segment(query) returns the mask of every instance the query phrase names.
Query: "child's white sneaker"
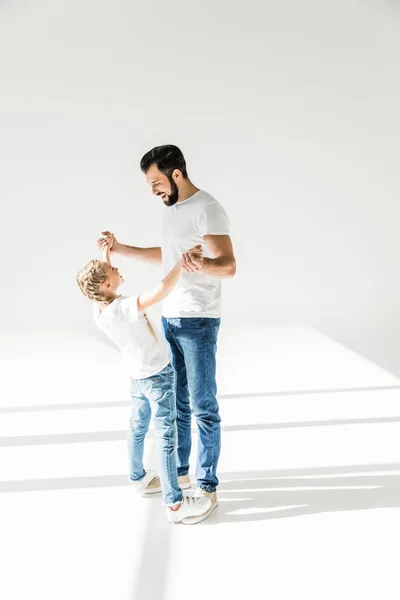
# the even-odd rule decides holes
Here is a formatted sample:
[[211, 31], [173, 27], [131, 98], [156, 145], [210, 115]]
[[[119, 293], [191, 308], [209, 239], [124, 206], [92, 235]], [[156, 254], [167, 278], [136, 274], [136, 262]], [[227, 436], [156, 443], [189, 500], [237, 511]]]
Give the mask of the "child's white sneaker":
[[152, 475], [153, 475], [151, 479], [143, 490], [142, 493], [143, 495], [154, 494], [161, 492], [161, 483], [159, 478], [153, 471]]
[[[153, 476], [152, 480], [148, 484], [142, 493], [145, 495], [159, 493], [162, 491], [160, 478], [157, 476]], [[183, 490], [190, 488], [192, 484], [189, 475], [178, 476], [178, 481], [180, 489]]]
[[196, 519], [196, 523], [201, 521], [208, 516], [211, 505], [211, 499], [205, 496], [199, 497], [184, 495], [180, 506], [176, 511], [172, 510], [168, 507], [166, 507], [167, 518], [172, 523], [186, 523], [185, 519]]
[[139, 480], [132, 480], [131, 478], [131, 483], [137, 493], [142, 495], [145, 494], [150, 493], [146, 491], [151, 483], [155, 478], [154, 470], [151, 470], [146, 473], [144, 477]]
[[178, 480], [179, 486], [181, 490], [185, 490], [190, 488], [192, 484], [191, 482], [190, 475], [188, 474], [186, 475], [178, 476]]

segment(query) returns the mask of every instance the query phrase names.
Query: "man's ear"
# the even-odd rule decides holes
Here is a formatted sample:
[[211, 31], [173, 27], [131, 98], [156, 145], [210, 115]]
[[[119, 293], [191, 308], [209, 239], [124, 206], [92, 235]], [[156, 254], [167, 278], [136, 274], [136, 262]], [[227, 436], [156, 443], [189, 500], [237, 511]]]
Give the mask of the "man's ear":
[[181, 180], [182, 178], [182, 174], [180, 170], [179, 169], [175, 169], [172, 174], [172, 177], [175, 182], [177, 182]]

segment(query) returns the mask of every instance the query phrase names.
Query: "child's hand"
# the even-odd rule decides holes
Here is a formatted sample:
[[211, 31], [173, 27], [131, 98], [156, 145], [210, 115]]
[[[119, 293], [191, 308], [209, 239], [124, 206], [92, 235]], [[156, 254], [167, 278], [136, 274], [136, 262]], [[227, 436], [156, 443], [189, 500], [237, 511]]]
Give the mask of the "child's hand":
[[203, 255], [203, 249], [201, 245], [200, 244], [188, 250], [185, 254], [190, 254], [196, 257], [204, 256]]
[[183, 254], [181, 261], [183, 269], [187, 272], [195, 272], [200, 270], [203, 266], [204, 259], [203, 254], [203, 249], [201, 245], [197, 245], [189, 250], [189, 251]]
[[104, 251], [108, 246], [110, 253], [116, 253], [118, 250], [119, 243], [117, 241], [113, 233], [109, 232], [110, 231], [101, 232], [104, 237], [97, 239], [97, 244], [100, 250]]

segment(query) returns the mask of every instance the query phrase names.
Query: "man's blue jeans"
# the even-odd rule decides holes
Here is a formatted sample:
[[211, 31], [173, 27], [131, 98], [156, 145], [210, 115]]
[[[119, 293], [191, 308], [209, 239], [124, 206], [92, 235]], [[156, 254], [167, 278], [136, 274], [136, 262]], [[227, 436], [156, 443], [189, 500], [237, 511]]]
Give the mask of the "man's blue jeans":
[[149, 427], [150, 420], [152, 412], [155, 426], [158, 470], [162, 488], [164, 505], [173, 505], [182, 501], [182, 494], [178, 482], [176, 455], [177, 436], [176, 423], [176, 375], [173, 367], [169, 365], [159, 373], [154, 376], [143, 379], [131, 379], [132, 412], [129, 432], [130, 478], [135, 481], [143, 478], [146, 473], [143, 466], [144, 440]]
[[216, 396], [217, 391], [216, 380], [216, 361], [217, 339], [221, 319], [211, 318], [163, 318], [162, 322], [165, 336], [170, 347], [172, 362], [177, 374], [177, 416], [178, 438], [178, 476], [189, 473], [189, 460], [191, 449], [191, 416], [193, 412], [197, 422], [199, 435], [196, 473], [197, 485], [204, 490], [211, 492], [215, 491], [219, 481], [216, 474], [220, 451], [220, 421], [219, 408]]

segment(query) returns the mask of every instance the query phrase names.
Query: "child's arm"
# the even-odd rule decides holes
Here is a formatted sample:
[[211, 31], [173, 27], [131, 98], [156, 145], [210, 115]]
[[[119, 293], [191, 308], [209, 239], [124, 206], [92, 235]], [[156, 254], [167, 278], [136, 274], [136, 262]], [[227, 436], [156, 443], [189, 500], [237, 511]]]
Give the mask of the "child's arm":
[[[164, 299], [169, 295], [176, 285], [181, 275], [183, 268], [181, 259], [175, 266], [164, 278], [158, 286], [153, 291], [142, 294], [138, 297], [137, 304], [138, 311], [141, 311], [155, 304]], [[201, 252], [201, 246], [197, 246], [196, 249], [192, 249], [192, 251]]]
[[106, 242], [103, 247], [102, 252], [103, 261], [111, 265], [110, 252], [110, 248], [112, 247], [114, 239], [114, 235], [113, 234], [109, 234], [106, 239], [105, 242]]
[[139, 312], [157, 303], [166, 298], [176, 285], [181, 275], [183, 268], [180, 260], [171, 271], [165, 276], [161, 282], [153, 291], [145, 293], [139, 296], [137, 302], [137, 307]]

